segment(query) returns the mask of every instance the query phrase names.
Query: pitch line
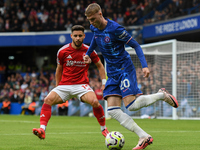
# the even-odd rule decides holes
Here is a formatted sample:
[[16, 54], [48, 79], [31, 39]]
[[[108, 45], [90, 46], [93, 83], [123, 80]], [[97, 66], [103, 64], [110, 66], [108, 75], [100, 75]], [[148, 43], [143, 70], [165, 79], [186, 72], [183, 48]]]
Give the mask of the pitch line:
[[38, 123], [40, 122], [32, 121], [27, 121], [13, 120], [0, 120], [0, 122], [11, 122], [24, 123]]
[[[67, 132], [59, 133], [55, 132], [57, 133], [46, 133], [46, 135], [66, 135], [77, 134], [81, 135], [79, 134], [100, 134], [100, 132]], [[196, 132], [194, 133], [200, 132], [200, 131], [148, 131], [150, 132], [165, 133], [191, 133]], [[25, 135], [32, 135], [32, 133], [19, 133], [21, 134], [0, 134], [0, 136], [16, 136], [18, 135], [18, 136], [22, 135], [20, 136]], [[121, 132], [124, 133], [128, 133], [132, 134], [132, 132]]]

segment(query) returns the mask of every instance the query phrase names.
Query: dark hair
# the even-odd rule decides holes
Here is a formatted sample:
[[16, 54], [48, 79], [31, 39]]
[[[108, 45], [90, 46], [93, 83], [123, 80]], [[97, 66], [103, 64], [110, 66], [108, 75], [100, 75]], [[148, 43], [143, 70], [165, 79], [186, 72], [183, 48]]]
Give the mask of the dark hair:
[[71, 28], [71, 32], [76, 31], [80, 31], [80, 30], [84, 32], [85, 28], [81, 25], [75, 25]]

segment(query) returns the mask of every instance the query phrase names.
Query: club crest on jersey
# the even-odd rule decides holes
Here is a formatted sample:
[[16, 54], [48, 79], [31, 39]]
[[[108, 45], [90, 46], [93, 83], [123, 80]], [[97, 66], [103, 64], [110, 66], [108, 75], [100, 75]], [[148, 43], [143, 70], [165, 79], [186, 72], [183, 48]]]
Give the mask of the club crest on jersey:
[[104, 39], [105, 43], [109, 43], [110, 41], [110, 37], [106, 36]]

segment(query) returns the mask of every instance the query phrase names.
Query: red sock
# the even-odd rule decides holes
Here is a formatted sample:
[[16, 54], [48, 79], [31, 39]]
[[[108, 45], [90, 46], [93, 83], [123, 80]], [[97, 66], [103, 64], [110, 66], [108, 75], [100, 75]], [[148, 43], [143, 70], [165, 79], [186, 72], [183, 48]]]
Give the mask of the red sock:
[[103, 107], [100, 105], [101, 106], [94, 108], [93, 106], [93, 111], [94, 115], [97, 119], [98, 123], [99, 121], [100, 126], [105, 126], [105, 119]]
[[49, 120], [51, 117], [51, 106], [47, 104], [43, 104], [40, 115], [40, 125], [45, 125], [46, 127]]

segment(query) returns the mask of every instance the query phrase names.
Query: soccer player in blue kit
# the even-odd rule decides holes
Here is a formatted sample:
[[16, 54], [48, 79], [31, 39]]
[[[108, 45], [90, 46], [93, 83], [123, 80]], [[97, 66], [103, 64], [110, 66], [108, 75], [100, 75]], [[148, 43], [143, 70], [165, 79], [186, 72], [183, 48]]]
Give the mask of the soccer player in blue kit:
[[91, 42], [90, 46], [84, 58], [85, 63], [91, 63], [90, 55], [97, 46], [98, 46], [106, 62], [106, 67], [108, 79], [106, 82], [105, 88], [103, 92], [104, 97], [107, 101], [108, 105], [108, 113], [111, 117], [115, 119], [123, 126], [129, 130], [136, 133], [139, 137], [139, 143], [132, 149], [143, 149], [149, 145], [153, 142], [152, 136], [147, 133], [136, 124], [132, 118], [121, 110], [121, 101], [123, 101], [127, 109], [131, 111], [135, 111], [148, 106], [154, 103], [159, 100], [165, 101], [170, 105], [176, 108], [178, 107], [178, 102], [175, 97], [168, 93], [165, 88], [161, 88], [156, 94], [142, 95], [142, 91], [138, 88], [137, 84], [137, 80], [135, 68], [133, 63], [129, 54], [125, 49], [125, 44], [126, 44], [134, 48], [142, 66], [142, 70], [144, 74], [144, 77], [148, 77], [150, 73], [145, 57], [142, 50], [140, 46], [122, 26], [117, 23], [113, 21], [103, 17], [102, 13], [101, 8], [97, 3], [91, 3], [86, 9], [85, 14], [91, 25], [90, 28], [94, 35]]

